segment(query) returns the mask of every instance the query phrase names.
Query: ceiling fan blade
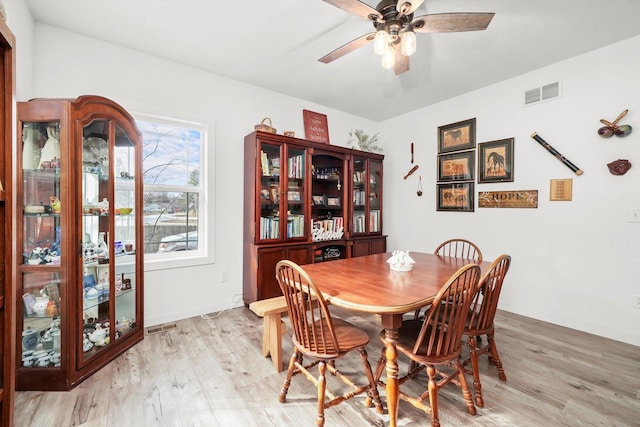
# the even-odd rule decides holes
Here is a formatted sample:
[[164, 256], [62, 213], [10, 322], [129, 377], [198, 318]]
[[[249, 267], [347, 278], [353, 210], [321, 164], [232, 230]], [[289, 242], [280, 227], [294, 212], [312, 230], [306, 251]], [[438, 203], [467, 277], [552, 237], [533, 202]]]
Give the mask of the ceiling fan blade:
[[396, 75], [403, 73], [409, 70], [409, 57], [402, 54], [401, 51], [400, 43], [394, 44], [395, 58], [394, 71]]
[[455, 32], [472, 31], [485, 30], [488, 26], [495, 14], [493, 13], [442, 13], [438, 14], [433, 14], [418, 16], [412, 22], [415, 32], [426, 33]]
[[358, 0], [323, 0], [326, 2], [345, 11], [368, 20], [374, 21], [378, 21], [383, 19], [382, 14], [375, 9], [364, 3]]
[[345, 44], [326, 55], [319, 59], [318, 61], [326, 64], [331, 62], [361, 47], [370, 42], [374, 39], [375, 33], [371, 32], [353, 40]]
[[406, 0], [399, 0], [396, 6], [396, 10], [402, 15], [408, 15], [412, 13], [424, 3], [424, 0], [414, 0], [410, 1]]

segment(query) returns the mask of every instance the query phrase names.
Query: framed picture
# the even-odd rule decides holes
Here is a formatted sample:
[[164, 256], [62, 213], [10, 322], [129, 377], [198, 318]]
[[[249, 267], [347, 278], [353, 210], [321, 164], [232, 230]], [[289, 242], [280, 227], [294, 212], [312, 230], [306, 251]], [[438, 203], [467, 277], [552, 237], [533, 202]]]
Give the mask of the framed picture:
[[475, 151], [473, 150], [442, 155], [438, 155], [438, 181], [468, 181], [474, 179], [475, 159]]
[[335, 206], [339, 207], [340, 205], [340, 198], [338, 197], [327, 197], [327, 205], [330, 206]]
[[438, 153], [443, 153], [470, 149], [475, 148], [475, 140], [476, 118], [466, 120], [438, 127]]
[[474, 211], [474, 184], [472, 181], [467, 183], [437, 184], [437, 211], [449, 211], [472, 212]]
[[288, 191], [287, 197], [288, 201], [299, 201], [301, 200], [301, 196], [299, 191]]
[[305, 139], [308, 140], [322, 143], [329, 144], [329, 136], [328, 131], [327, 116], [323, 114], [304, 109], [303, 110], [303, 118], [305, 133]]
[[513, 160], [514, 138], [498, 140], [478, 144], [478, 183], [509, 182], [514, 182], [513, 171]]
[[277, 204], [279, 203], [280, 199], [280, 195], [279, 188], [275, 187], [270, 189], [270, 195], [272, 203]]
[[326, 204], [325, 201], [325, 196], [323, 195], [313, 195], [312, 198], [313, 205], [318, 206], [323, 206]]

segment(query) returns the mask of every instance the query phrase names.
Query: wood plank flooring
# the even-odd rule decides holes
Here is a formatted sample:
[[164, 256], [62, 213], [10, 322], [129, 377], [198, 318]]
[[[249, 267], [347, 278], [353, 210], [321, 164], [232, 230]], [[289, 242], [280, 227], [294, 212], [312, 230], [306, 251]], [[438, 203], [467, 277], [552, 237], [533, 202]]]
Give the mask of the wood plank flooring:
[[[301, 376], [295, 377], [289, 391], [287, 404], [280, 404], [277, 397], [285, 374], [275, 372], [270, 359], [261, 357], [262, 320], [243, 307], [176, 322], [176, 327], [148, 334], [144, 340], [70, 392], [16, 392], [15, 426], [89, 426], [93, 427], [154, 426], [279, 426], [314, 426], [316, 417], [316, 398], [314, 386]], [[496, 339], [507, 378], [506, 382], [499, 381], [494, 367], [483, 357], [480, 365], [485, 408], [478, 408], [478, 416], [468, 416], [459, 390], [453, 383], [440, 391], [440, 418], [443, 426], [617, 426], [640, 426], [640, 348], [505, 312], [499, 312], [496, 321]], [[361, 397], [326, 410], [326, 426], [388, 426], [388, 415], [378, 415], [373, 408], [365, 408]], [[370, 362], [374, 367], [382, 349], [374, 316], [357, 315], [332, 306], [332, 312], [367, 330], [372, 337], [368, 349]], [[405, 402], [400, 402], [398, 425], [403, 426], [430, 426], [430, 416]], [[426, 389], [426, 376], [422, 374], [402, 386], [409, 392], [418, 393]], [[355, 354], [338, 365], [345, 373], [361, 371], [360, 358]], [[283, 347], [287, 363], [292, 349], [290, 338], [285, 336]], [[402, 359], [400, 369], [407, 368]]]

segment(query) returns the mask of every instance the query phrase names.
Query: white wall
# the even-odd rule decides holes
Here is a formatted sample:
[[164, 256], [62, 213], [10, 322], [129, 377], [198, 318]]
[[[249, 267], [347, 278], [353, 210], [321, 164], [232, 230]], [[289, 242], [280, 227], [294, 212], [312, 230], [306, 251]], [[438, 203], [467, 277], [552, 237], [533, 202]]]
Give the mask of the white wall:
[[[627, 223], [628, 208], [640, 208], [640, 160], [639, 61], [628, 53], [640, 50], [640, 38], [634, 38], [379, 124], [343, 113], [51, 27], [35, 25], [35, 87], [32, 92], [28, 78], [31, 47], [20, 45], [30, 40], [31, 20], [11, 18], [18, 0], [5, 0], [10, 13], [9, 23], [19, 42], [18, 100], [34, 97], [74, 97], [85, 93], [110, 97], [131, 111], [198, 121], [215, 127], [215, 150], [211, 150], [214, 167], [215, 205], [214, 215], [216, 264], [198, 267], [156, 271], [146, 273], [145, 320], [147, 326], [238, 305], [242, 288], [242, 138], [265, 116], [271, 117], [279, 131], [287, 129], [303, 135], [301, 110], [305, 108], [328, 114], [332, 144], [345, 145], [349, 129], [362, 128], [371, 133], [381, 129], [380, 140], [385, 146], [385, 233], [389, 235], [389, 249], [430, 251], [441, 241], [454, 236], [467, 237], [479, 244], [488, 260], [507, 252], [514, 258], [500, 308], [640, 346], [640, 310], [632, 308], [632, 296], [640, 293], [640, 284], [634, 273], [640, 256], [640, 224]], [[476, 191], [539, 189], [538, 209], [478, 209], [471, 213], [435, 212], [437, 126], [473, 117], [477, 117], [477, 142], [515, 137], [515, 183], [476, 185]], [[600, 117], [612, 121], [625, 107], [631, 110], [623, 121], [638, 128], [628, 138], [601, 139], [596, 133]], [[523, 91], [558, 80], [564, 82], [562, 99], [522, 108]], [[579, 178], [529, 137], [534, 130], [586, 172]], [[572, 202], [549, 202], [549, 179], [574, 178], [574, 193]], [[604, 165], [620, 157], [639, 164], [622, 177], [612, 176]], [[421, 168], [407, 181], [401, 179], [410, 168], [409, 142], [416, 142], [415, 159]], [[417, 176], [422, 175], [424, 195], [416, 197]], [[219, 283], [222, 271], [229, 271], [229, 283]]]
[[[216, 131], [209, 136], [216, 148], [209, 151], [209, 161], [215, 166], [215, 174], [210, 174], [211, 195], [215, 205], [211, 218], [215, 231], [215, 264], [167, 270], [147, 271], [145, 275], [145, 325], [151, 325], [224, 309], [242, 304], [242, 280], [243, 138], [267, 115], [279, 131], [292, 130], [300, 137], [304, 136], [302, 109], [308, 109], [327, 114], [332, 145], [346, 145], [350, 128], [377, 129], [377, 123], [195, 69], [41, 24], [35, 24], [35, 96], [72, 98], [84, 94], [96, 94], [112, 99], [129, 111], [200, 122]], [[220, 282], [222, 272], [228, 272], [228, 282]]]
[[7, 14], [7, 24], [13, 33], [16, 40], [16, 47], [15, 51], [16, 59], [16, 97], [19, 99], [28, 99], [33, 98], [34, 61], [33, 57], [34, 41], [34, 23], [25, 1], [23, 0], [3, 0]]
[[[640, 36], [446, 101], [381, 123], [380, 138], [388, 155], [385, 160], [384, 229], [389, 236], [388, 249], [431, 251], [442, 241], [454, 237], [467, 237], [478, 244], [488, 261], [505, 252], [513, 256], [512, 266], [501, 297], [500, 308], [509, 311], [630, 343], [640, 346], [640, 310], [632, 308], [633, 295], [640, 295], [638, 272], [640, 257], [640, 223], [628, 223], [629, 208], [640, 208], [640, 60], [628, 53], [640, 51]], [[476, 208], [474, 213], [436, 212], [435, 184], [437, 173], [437, 126], [477, 117], [477, 143], [515, 137], [514, 183], [475, 184], [477, 191], [539, 190], [538, 209], [500, 209]], [[559, 80], [563, 83], [563, 97], [523, 108], [523, 91]], [[612, 122], [621, 111], [628, 108], [630, 113], [619, 123], [633, 125], [637, 129], [627, 137], [604, 139], [597, 135], [601, 117]], [[573, 202], [549, 201], [550, 179], [573, 178]], [[585, 172], [577, 176], [530, 137], [534, 131]], [[610, 174], [606, 164], [617, 159], [629, 159], [634, 165], [624, 177]], [[419, 170], [407, 181], [401, 178], [410, 169], [409, 144], [415, 142], [415, 155]], [[423, 197], [415, 195], [419, 174], [423, 181]]]

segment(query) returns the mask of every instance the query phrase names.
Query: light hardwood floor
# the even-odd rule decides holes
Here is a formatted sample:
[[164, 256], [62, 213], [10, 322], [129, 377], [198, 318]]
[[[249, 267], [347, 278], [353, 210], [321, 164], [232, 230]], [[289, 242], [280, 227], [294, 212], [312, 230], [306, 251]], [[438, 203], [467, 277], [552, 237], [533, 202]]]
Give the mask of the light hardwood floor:
[[[285, 373], [275, 373], [270, 360], [261, 357], [262, 320], [243, 307], [205, 316], [182, 320], [157, 332], [148, 333], [144, 340], [70, 392], [17, 392], [16, 397], [15, 426], [258, 426], [315, 426], [316, 398], [314, 386], [301, 376], [294, 377], [285, 405], [278, 402], [278, 395]], [[494, 367], [483, 357], [480, 364], [485, 404], [475, 417], [468, 415], [458, 388], [451, 384], [440, 391], [440, 419], [443, 426], [640, 426], [640, 348], [508, 313], [499, 311], [496, 321], [496, 338], [507, 377], [507, 382], [500, 382]], [[360, 397], [326, 411], [326, 426], [387, 426], [388, 416], [377, 414], [373, 408], [365, 408]], [[372, 338], [368, 348], [369, 358], [374, 368], [382, 349], [374, 316], [354, 314], [332, 307], [332, 312], [368, 330]], [[400, 402], [398, 422], [400, 426], [430, 426], [430, 416], [404, 402]], [[415, 393], [424, 391], [427, 377], [423, 373], [403, 386]], [[338, 365], [345, 372], [361, 371], [360, 358], [355, 355]], [[286, 337], [283, 345], [287, 363], [292, 349], [290, 338]]]

